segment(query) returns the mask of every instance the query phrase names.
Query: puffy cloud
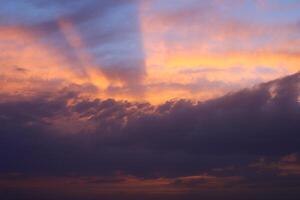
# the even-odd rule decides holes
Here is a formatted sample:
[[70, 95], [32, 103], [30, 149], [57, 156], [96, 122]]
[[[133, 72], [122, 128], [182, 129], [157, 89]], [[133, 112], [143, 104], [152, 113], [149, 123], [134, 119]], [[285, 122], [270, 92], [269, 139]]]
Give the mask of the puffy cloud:
[[[199, 197], [220, 190], [224, 193], [224, 188], [230, 188], [225, 193], [234, 197], [249, 193], [255, 199], [260, 199], [254, 195], [261, 193], [259, 185], [266, 187], [271, 198], [276, 192], [279, 182], [283, 181], [280, 191], [285, 194], [290, 190], [294, 194], [299, 194], [292, 189], [300, 186], [296, 179], [299, 174], [296, 153], [299, 153], [299, 129], [300, 106], [298, 101], [300, 73], [262, 84], [250, 89], [246, 89], [204, 102], [194, 102], [187, 100], [173, 100], [157, 106], [146, 103], [137, 103], [125, 101], [90, 99], [80, 95], [81, 91], [70, 87], [63, 90], [27, 99], [19, 98], [3, 98], [0, 104], [0, 137], [1, 141], [0, 154], [2, 162], [0, 169], [2, 176], [17, 173], [30, 178], [23, 180], [18, 177], [11, 180], [2, 179], [1, 185], [12, 184], [11, 190], [21, 192], [24, 188], [35, 188], [30, 183], [39, 185], [40, 181], [45, 181], [44, 190], [52, 189], [51, 182], [62, 182], [52, 177], [65, 177], [74, 176], [78, 178], [66, 178], [66, 181], [79, 180], [79, 177], [109, 177], [99, 188], [98, 194], [104, 191], [107, 185], [117, 192], [120, 183], [114, 178], [121, 178], [121, 185], [129, 182], [133, 187], [145, 185], [145, 190], [160, 195], [184, 189], [181, 194], [187, 198]], [[269, 160], [255, 164], [262, 157]], [[240, 187], [241, 193], [231, 193]], [[83, 183], [87, 188], [92, 185]], [[75, 186], [69, 190], [77, 190]]]

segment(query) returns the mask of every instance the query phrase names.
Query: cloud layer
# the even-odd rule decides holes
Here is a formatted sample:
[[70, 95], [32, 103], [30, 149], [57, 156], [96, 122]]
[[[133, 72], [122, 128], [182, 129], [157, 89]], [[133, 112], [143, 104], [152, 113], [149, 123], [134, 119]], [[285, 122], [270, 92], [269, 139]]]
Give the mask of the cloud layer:
[[[80, 90], [76, 87], [67, 87], [57, 93], [51, 93], [29, 99], [4, 97], [0, 104], [1, 136], [0, 158], [4, 162], [0, 165], [2, 193], [12, 198], [19, 193], [24, 195], [23, 191], [39, 191], [41, 194], [50, 190], [56, 195], [65, 195], [72, 198], [72, 191], [78, 190], [78, 196], [93, 197], [100, 195], [108, 195], [108, 199], [113, 197], [112, 193], [123, 192], [136, 198], [141, 194], [158, 195], [159, 197], [178, 194], [181, 198], [206, 197], [212, 199], [220, 199], [210, 191], [218, 191], [226, 196], [239, 197], [249, 193], [255, 199], [261, 199], [256, 195], [261, 193], [260, 187], [265, 187], [268, 199], [277, 195], [276, 189], [287, 196], [288, 192], [298, 196], [300, 167], [298, 154], [300, 143], [299, 130], [300, 106], [299, 102], [300, 90], [300, 73], [269, 82], [215, 99], [203, 102], [194, 102], [187, 100], [175, 100], [156, 106], [146, 103], [137, 103], [125, 101], [90, 99], [80, 95]], [[53, 192], [56, 183], [66, 183], [68, 190]], [[94, 189], [89, 193], [83, 191], [82, 187], [90, 187]], [[5, 190], [14, 192], [5, 194]], [[285, 199], [282, 195], [277, 199]], [[35, 194], [28, 192], [29, 196]]]
[[209, 0], [113, 0], [107, 1], [85, 0], [72, 1], [60, 0], [2, 0], [0, 8], [0, 198], [13, 200], [56, 199], [86, 200], [173, 199], [191, 200], [195, 199], [220, 200], [226, 199], [273, 200], [299, 199], [300, 193], [300, 71], [300, 48], [299, 3], [292, 0], [254, 0]]

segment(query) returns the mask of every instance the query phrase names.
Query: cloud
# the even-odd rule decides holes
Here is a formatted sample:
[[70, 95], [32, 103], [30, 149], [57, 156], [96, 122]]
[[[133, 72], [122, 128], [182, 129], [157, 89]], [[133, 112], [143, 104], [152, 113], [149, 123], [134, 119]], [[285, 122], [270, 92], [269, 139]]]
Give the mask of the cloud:
[[[281, 159], [280, 164], [262, 165], [265, 169], [277, 169], [283, 173], [297, 175], [294, 167], [294, 156], [285, 156], [292, 153], [299, 153], [299, 125], [298, 120], [300, 116], [299, 93], [299, 83], [300, 73], [262, 84], [250, 89], [245, 89], [235, 93], [230, 93], [222, 97], [203, 102], [192, 102], [188, 100], [175, 100], [156, 106], [146, 103], [137, 103], [125, 101], [89, 99], [81, 95], [81, 90], [76, 90], [70, 87], [60, 91], [47, 94], [28, 99], [18, 98], [0, 101], [1, 122], [0, 131], [1, 142], [0, 155], [3, 162], [0, 167], [1, 174], [20, 173], [30, 177], [64, 177], [72, 175], [81, 176], [94, 176], [98, 177], [113, 176], [118, 172], [135, 177], [144, 181], [162, 178], [173, 180], [174, 186], [184, 184], [188, 188], [203, 184], [210, 183], [210, 179], [179, 178], [206, 174], [209, 177], [214, 177], [218, 180], [227, 179], [226, 177], [239, 176], [246, 182], [240, 183], [244, 189], [249, 189], [252, 184], [256, 184], [260, 177], [269, 176], [262, 184], [267, 184], [271, 192], [276, 182], [284, 178], [285, 184], [282, 190], [297, 186], [289, 176], [281, 177], [280, 173], [274, 175], [268, 173], [260, 174], [256, 167], [249, 167], [262, 157], [269, 159]], [[222, 186], [231, 187], [232, 183], [225, 181]], [[212, 186], [212, 190], [220, 187]], [[236, 188], [235, 183], [232, 187]]]
[[[23, 83], [16, 86], [15, 77], [6, 73], [4, 79], [10, 80], [4, 90], [14, 93], [31, 88], [36, 88], [36, 84], [30, 84], [28, 77], [35, 79], [45, 79], [56, 82], [80, 84], [90, 84], [98, 87], [99, 91], [96, 95], [100, 98], [110, 97], [121, 100], [146, 100], [156, 104], [160, 104], [169, 99], [182, 97], [203, 100], [223, 95], [229, 90], [224, 90], [222, 83], [218, 90], [213, 83], [210, 91], [194, 92], [194, 88], [201, 88], [201, 80], [198, 85], [197, 80], [207, 79], [210, 83], [223, 82], [239, 89], [253, 84], [250, 80], [255, 80], [255, 83], [271, 80], [297, 71], [299, 60], [298, 38], [299, 26], [297, 19], [297, 13], [294, 9], [290, 10], [291, 14], [273, 23], [267, 21], [274, 16], [275, 11], [261, 12], [261, 8], [254, 10], [256, 2], [229, 1], [225, 3], [221, 1], [175, 1], [144, 1], [128, 0], [124, 1], [114, 0], [107, 2], [94, 0], [70, 2], [57, 0], [47, 2], [38, 0], [19, 0], [15, 1], [3, 1], [0, 9], [1, 49], [0, 57], [1, 73], [12, 67], [19, 66], [28, 70], [27, 76], [17, 76], [18, 81]], [[246, 14], [240, 15], [239, 11], [247, 13], [249, 9], [261, 18], [248, 19]], [[275, 72], [266, 74], [266, 70], [256, 70], [257, 66], [263, 66]], [[243, 70], [231, 70], [240, 66]]]
[[[299, 44], [298, 19], [292, 13], [296, 13], [297, 8], [281, 2], [266, 2], [267, 8], [258, 7], [256, 1], [220, 1], [216, 0], [208, 1], [153, 1], [141, 2], [140, 11], [142, 32], [145, 49], [145, 62], [148, 74], [145, 80], [147, 84], [158, 84], [162, 82], [166, 83], [187, 84], [202, 76], [206, 77], [211, 81], [217, 81], [228, 82], [240, 89], [246, 86], [250, 86], [248, 80], [253, 79], [257, 83], [275, 79], [284, 75], [295, 73], [299, 70], [298, 48], [290, 44]], [[170, 95], [164, 95], [159, 103], [171, 98], [185, 96], [190, 99], [189, 92], [173, 88], [164, 91]], [[195, 93], [194, 98], [205, 99], [218, 96], [225, 93], [222, 87], [212, 94], [206, 91], [206, 95], [199, 95]], [[274, 73], [267, 73], [263, 70], [256, 70], [257, 66], [263, 66], [274, 70]], [[277, 11], [269, 8], [270, 4], [280, 8], [281, 15], [276, 15]], [[244, 68], [240, 71], [230, 70], [236, 66]], [[182, 71], [198, 71], [203, 73], [182, 73]], [[290, 11], [286, 10], [285, 6], [291, 6]], [[158, 99], [152, 96], [152, 103]], [[212, 70], [203, 70], [203, 66]]]
[[[13, 3], [13, 7], [20, 8], [17, 10], [13, 9], [10, 1], [3, 1], [1, 15], [4, 20], [0, 20], [0, 27], [2, 34], [0, 34], [0, 39], [4, 42], [1, 48], [0, 60], [1, 68], [16, 66], [23, 66], [33, 71], [38, 69], [37, 77], [43, 77], [45, 76], [41, 69], [45, 69], [50, 72], [55, 71], [55, 77], [60, 78], [67, 82], [71, 82], [76, 84], [89, 83], [98, 87], [103, 92], [98, 96], [105, 96], [104, 91], [107, 87], [115, 85], [121, 85], [130, 90], [124, 89], [125, 96], [142, 96], [143, 90], [142, 82], [146, 74], [143, 58], [143, 49], [140, 37], [137, 7], [136, 2], [131, 0], [125, 1], [121, 1], [115, 0], [107, 2], [90, 1], [69, 3], [64, 1], [56, 1], [46, 2], [31, 0], [33, 1], [26, 1], [20, 0]], [[123, 23], [123, 18], [129, 18], [130, 22]], [[47, 79], [52, 79], [52, 76], [46, 73]], [[38, 12], [39, 18], [35, 17]]]
[[[297, 9], [298, 3], [259, 1], [203, 1], [193, 0], [189, 1], [125, 0], [98, 1], [92, 0], [71, 2], [64, 0], [43, 1], [39, 0], [3, 0], [0, 11], [0, 196], [6, 199], [100, 199], [203, 199], [295, 199], [299, 197], [300, 173], [299, 157], [300, 151], [300, 83], [299, 62], [299, 25]], [[264, 81], [270, 81], [254, 86], [250, 86]]]

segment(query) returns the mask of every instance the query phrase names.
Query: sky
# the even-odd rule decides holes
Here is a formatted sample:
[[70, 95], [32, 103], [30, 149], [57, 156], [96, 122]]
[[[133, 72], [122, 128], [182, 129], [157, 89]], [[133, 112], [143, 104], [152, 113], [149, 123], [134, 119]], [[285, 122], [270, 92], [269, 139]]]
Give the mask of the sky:
[[144, 101], [159, 104], [170, 99], [187, 98], [197, 100], [206, 100], [259, 83], [297, 72], [299, 68], [299, 32], [300, 5], [299, 1], [235, 0], [224, 1], [220, 0], [205, 1], [189, 0], [162, 0], [125, 0], [99, 1], [91, 0], [74, 2], [58, 0], [49, 1], [27, 0], [3, 1], [0, 9], [1, 49], [0, 59], [1, 69], [1, 79], [3, 92], [12, 94], [19, 93], [26, 95], [42, 90], [45, 87], [34, 83], [39, 81], [53, 90], [71, 84], [90, 86], [94, 88], [94, 96], [100, 98], [112, 98], [122, 100]]
[[184, 200], [203, 199], [211, 200], [236, 199], [256, 200], [265, 199], [298, 199], [300, 195], [300, 55], [300, 0], [101, 0], [1, 0], [0, 13], [0, 195], [5, 199], [86, 200], [169, 199]]

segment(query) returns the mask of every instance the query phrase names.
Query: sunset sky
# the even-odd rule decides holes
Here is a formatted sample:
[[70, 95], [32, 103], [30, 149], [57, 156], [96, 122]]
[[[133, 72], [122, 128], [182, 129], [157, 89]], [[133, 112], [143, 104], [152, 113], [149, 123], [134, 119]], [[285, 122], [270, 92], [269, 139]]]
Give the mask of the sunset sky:
[[45, 200], [125, 200], [138, 199], [177, 200], [270, 199], [287, 200], [300, 199], [300, 0], [75, 0], [0, 0], [0, 199], [19, 200]]

